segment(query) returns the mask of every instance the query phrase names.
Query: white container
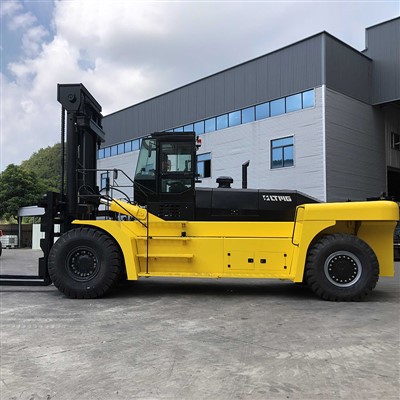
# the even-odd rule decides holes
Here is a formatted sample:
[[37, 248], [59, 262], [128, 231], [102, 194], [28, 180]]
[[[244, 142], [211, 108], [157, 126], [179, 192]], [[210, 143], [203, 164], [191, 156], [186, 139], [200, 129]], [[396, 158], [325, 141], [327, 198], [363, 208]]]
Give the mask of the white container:
[[18, 236], [16, 235], [4, 235], [0, 237], [0, 241], [2, 242], [2, 247], [5, 248], [17, 248], [18, 246]]

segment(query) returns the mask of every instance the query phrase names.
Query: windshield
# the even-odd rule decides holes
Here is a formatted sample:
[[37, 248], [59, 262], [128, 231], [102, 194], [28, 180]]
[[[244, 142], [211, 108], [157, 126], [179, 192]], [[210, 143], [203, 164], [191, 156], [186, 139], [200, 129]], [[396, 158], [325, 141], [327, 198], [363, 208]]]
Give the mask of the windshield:
[[153, 139], [143, 139], [141, 149], [140, 151], [138, 161], [135, 175], [135, 179], [155, 179], [156, 161], [156, 141]]

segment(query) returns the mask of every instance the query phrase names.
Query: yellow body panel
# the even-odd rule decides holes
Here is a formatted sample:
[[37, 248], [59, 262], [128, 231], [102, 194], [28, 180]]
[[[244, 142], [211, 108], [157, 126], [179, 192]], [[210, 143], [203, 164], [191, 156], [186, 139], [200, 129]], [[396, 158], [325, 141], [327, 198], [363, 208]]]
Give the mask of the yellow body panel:
[[194, 221], [166, 221], [147, 213], [145, 209], [119, 201], [111, 204], [111, 210], [139, 219], [141, 221], [114, 221], [108, 220], [86, 221], [74, 221], [74, 223], [98, 227], [115, 238], [123, 253], [128, 280], [134, 280], [144, 276], [162, 276], [254, 278], [271, 278], [288, 279], [298, 282], [302, 282], [308, 248], [314, 239], [322, 234], [343, 232], [357, 235], [371, 246], [379, 261], [381, 275], [392, 276], [394, 272], [393, 251], [393, 234], [396, 221], [400, 218], [397, 204], [387, 201], [343, 203], [309, 204], [298, 207], [295, 222], [216, 222]]

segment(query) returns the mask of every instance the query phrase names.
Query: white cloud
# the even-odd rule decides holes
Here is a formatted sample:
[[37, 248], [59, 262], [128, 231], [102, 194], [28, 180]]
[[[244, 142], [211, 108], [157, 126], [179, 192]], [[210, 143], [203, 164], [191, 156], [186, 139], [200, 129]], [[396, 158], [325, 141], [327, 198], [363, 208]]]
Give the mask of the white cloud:
[[0, 17], [7, 16], [11, 16], [18, 12], [18, 11], [22, 10], [22, 5], [19, 3], [15, 1], [4, 1], [1, 3], [0, 12]]
[[[20, 59], [9, 64], [1, 76], [1, 150], [0, 171], [10, 163], [18, 163], [42, 147], [56, 143], [59, 139], [60, 123], [60, 107], [56, 100], [56, 83], [83, 83], [103, 106], [104, 115], [223, 69], [276, 49], [321, 31], [326, 30], [359, 49], [363, 48], [365, 27], [393, 17], [393, 3], [360, 3], [238, 2], [205, 2], [99, 1], [89, 0], [61, 1], [55, 0], [52, 27], [40, 25], [37, 18], [19, 2], [2, 2], [2, 24], [6, 20], [9, 28], [22, 30]], [[7, 40], [7, 29], [2, 27], [4, 40]], [[52, 30], [55, 37], [49, 37]]]
[[27, 56], [33, 56], [39, 53], [41, 49], [42, 41], [45, 37], [49, 35], [49, 32], [42, 26], [35, 26], [28, 29], [24, 34], [22, 38], [22, 49]]
[[8, 26], [11, 30], [24, 29], [25, 29], [35, 24], [37, 20], [35, 16], [31, 13], [30, 12], [26, 13], [18, 14], [11, 18], [8, 24]]

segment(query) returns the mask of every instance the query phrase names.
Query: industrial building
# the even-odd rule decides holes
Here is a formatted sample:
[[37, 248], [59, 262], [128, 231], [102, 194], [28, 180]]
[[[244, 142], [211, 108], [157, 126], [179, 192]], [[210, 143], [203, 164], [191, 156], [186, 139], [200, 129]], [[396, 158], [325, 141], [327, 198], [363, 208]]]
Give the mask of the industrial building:
[[[203, 141], [198, 153], [198, 169], [202, 182], [198, 186], [216, 186], [215, 181], [219, 176], [233, 176], [233, 187], [241, 187], [241, 165], [249, 159], [248, 188], [283, 189], [296, 189], [323, 201], [362, 200], [385, 193], [400, 200], [400, 17], [366, 28], [366, 49], [360, 52], [325, 31], [280, 49], [204, 78], [104, 117], [103, 128], [107, 134], [106, 141], [98, 153], [98, 169], [120, 168], [133, 180], [141, 137], [157, 131], [195, 131]], [[103, 187], [107, 173], [103, 171], [100, 176]]]

